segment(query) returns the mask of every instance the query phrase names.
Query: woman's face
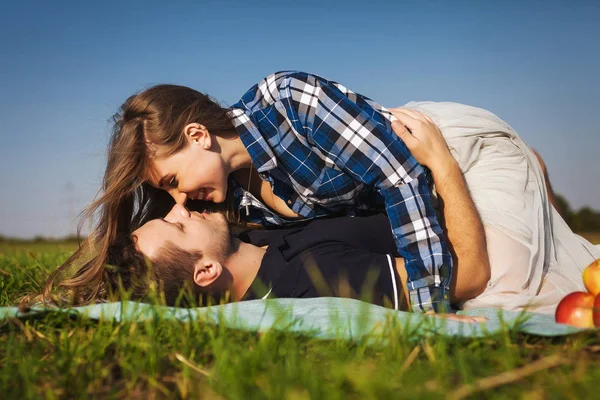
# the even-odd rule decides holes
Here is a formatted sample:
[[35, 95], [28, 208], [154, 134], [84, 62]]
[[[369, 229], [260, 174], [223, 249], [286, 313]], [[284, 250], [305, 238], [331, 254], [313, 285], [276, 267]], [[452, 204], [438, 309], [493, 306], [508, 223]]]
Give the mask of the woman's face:
[[195, 199], [220, 203], [225, 200], [227, 191], [227, 181], [229, 170], [227, 165], [213, 146], [216, 142], [197, 140], [192, 138], [184, 149], [170, 156], [160, 156], [165, 152], [163, 146], [156, 146], [156, 153], [151, 162], [151, 168], [149, 181], [152, 186], [165, 190], [174, 198], [177, 204], [184, 204], [189, 199]]

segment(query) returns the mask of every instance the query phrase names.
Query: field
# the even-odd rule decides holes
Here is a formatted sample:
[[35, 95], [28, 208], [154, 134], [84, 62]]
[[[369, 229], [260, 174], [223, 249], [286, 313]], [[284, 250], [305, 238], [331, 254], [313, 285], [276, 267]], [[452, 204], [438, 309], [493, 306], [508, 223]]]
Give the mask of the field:
[[[109, 321], [99, 322], [52, 313], [37, 319], [0, 321], [0, 397], [10, 399], [49, 398], [209, 398], [247, 399], [254, 398], [288, 399], [471, 398], [540, 398], [594, 398], [600, 378], [600, 334], [594, 332], [556, 339], [534, 337], [508, 331], [485, 339], [454, 339], [439, 337], [415, 341], [409, 332], [402, 332], [400, 328], [390, 328], [391, 344], [386, 346], [342, 341], [327, 341], [274, 332], [259, 334], [243, 332], [208, 325], [174, 322], [156, 318], [148, 321], [117, 323]], [[46, 273], [64, 260], [75, 245], [71, 243], [0, 244], [0, 307], [14, 304], [24, 292], [39, 290]], [[585, 235], [598, 244], [600, 234]]]

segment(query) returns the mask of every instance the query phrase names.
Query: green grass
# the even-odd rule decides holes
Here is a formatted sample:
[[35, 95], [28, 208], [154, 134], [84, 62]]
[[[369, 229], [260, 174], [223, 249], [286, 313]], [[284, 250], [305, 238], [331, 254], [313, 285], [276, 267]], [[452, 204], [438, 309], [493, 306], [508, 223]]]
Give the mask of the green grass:
[[[15, 319], [0, 322], [0, 397], [9, 399], [48, 398], [225, 398], [236, 399], [269, 398], [273, 399], [460, 398], [471, 393], [470, 398], [593, 398], [600, 380], [600, 334], [593, 332], [562, 338], [549, 339], [508, 332], [484, 339], [456, 339], [439, 337], [417, 340], [397, 327], [389, 326], [389, 345], [320, 340], [274, 331], [261, 334], [244, 332], [200, 323], [185, 323], [159, 318], [135, 322], [92, 321], [85, 318], [73, 318], [61, 313], [52, 313], [40, 318], [20, 321]], [[62, 262], [74, 248], [73, 244], [5, 244], [0, 244], [0, 306], [12, 305], [25, 292], [38, 289], [46, 273]]]

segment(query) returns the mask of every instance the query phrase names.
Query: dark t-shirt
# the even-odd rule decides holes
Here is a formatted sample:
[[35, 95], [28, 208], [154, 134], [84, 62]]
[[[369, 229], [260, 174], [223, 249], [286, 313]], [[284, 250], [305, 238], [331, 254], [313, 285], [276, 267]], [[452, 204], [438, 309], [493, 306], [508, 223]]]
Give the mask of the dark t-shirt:
[[348, 217], [314, 220], [301, 227], [247, 231], [240, 234], [240, 239], [258, 246], [269, 245], [256, 278], [251, 287], [244, 297], [244, 300], [270, 297], [285, 298], [301, 298], [330, 296], [356, 298], [375, 304], [395, 308], [400, 304], [402, 293], [401, 282], [395, 267], [394, 258], [398, 256], [388, 220], [384, 213], [367, 217]]

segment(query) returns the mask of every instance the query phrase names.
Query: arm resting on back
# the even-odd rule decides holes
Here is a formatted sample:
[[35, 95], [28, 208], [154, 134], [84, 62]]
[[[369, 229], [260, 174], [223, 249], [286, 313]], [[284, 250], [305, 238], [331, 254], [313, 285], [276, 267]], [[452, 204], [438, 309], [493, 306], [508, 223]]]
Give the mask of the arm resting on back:
[[483, 292], [490, 278], [491, 274], [484, 229], [479, 215], [471, 198], [465, 181], [458, 164], [451, 154], [439, 128], [429, 117], [414, 110], [400, 109], [389, 109], [399, 121], [393, 124], [394, 131], [405, 143], [417, 160], [430, 169], [440, 201], [445, 235], [448, 240], [454, 266], [452, 273], [450, 295], [452, 302], [460, 302], [472, 299]]
[[461, 171], [456, 161], [452, 158], [441, 168], [432, 171], [435, 186], [440, 198], [445, 229], [454, 261], [454, 267], [450, 293], [452, 302], [460, 302], [472, 299], [484, 291], [491, 275], [490, 265], [483, 226], [479, 215], [471, 198]]

